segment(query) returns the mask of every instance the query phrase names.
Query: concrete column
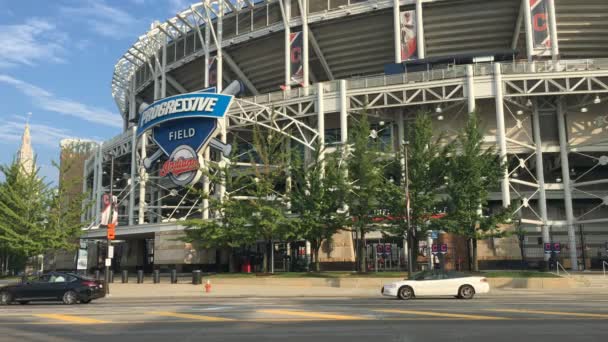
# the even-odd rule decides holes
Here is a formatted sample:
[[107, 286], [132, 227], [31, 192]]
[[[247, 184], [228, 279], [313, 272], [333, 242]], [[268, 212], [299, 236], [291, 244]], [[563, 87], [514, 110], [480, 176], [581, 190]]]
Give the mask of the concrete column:
[[[208, 219], [209, 217], [209, 201], [206, 197], [205, 199], [203, 199], [201, 204], [202, 206], [202, 218], [204, 219]], [[203, 178], [202, 183], [202, 189], [206, 196], [207, 194], [208, 196], [210, 189], [210, 185], [209, 178], [206, 174]], [[205, 163], [208, 164], [210, 159], [210, 154], [209, 147], [206, 147], [203, 154]]]
[[98, 148], [96, 162], [96, 168], [98, 169], [97, 174], [97, 188], [95, 196], [96, 196], [95, 208], [96, 218], [96, 224], [100, 224], [101, 214], [101, 207], [103, 191], [103, 144], [100, 144]]
[[416, 0], [416, 16], [417, 38], [417, 43], [418, 59], [422, 59], [426, 58], [425, 49], [424, 27], [423, 22], [423, 11], [422, 0]]
[[[324, 160], [325, 132], [325, 122], [324, 99], [324, 92], [323, 83], [317, 83], [317, 128], [319, 136], [318, 142], [321, 148], [321, 153], [319, 157], [322, 160]], [[323, 171], [324, 169], [324, 161], [322, 164]]]
[[[147, 172], [142, 164], [139, 171], [139, 187], [138, 220], [138, 224], [143, 224], [145, 219], [145, 200], [146, 190]], [[146, 158], [146, 142], [148, 133], [143, 133], [140, 138], [140, 159], [143, 160]]]
[[402, 63], [401, 48], [402, 50], [401, 43], [401, 34], [400, 11], [400, 0], [393, 0], [393, 17], [394, 39], [394, 49], [395, 63]]
[[559, 60], [559, 47], [556, 17], [555, 0], [547, 0], [547, 6], [549, 17], [549, 26], [551, 41], [551, 48], [552, 58], [555, 63]]
[[494, 66], [495, 97], [496, 109], [497, 133], [497, 141], [499, 148], [501, 160], [505, 165], [504, 175], [501, 183], [502, 199], [503, 208], [510, 205], [510, 196], [509, 181], [507, 161], [507, 149], [504, 117], [503, 88], [501, 69], [501, 65], [497, 62]]
[[576, 237], [574, 223], [574, 219], [570, 178], [568, 154], [569, 152], [569, 147], [567, 135], [565, 117], [566, 114], [561, 98], [558, 103], [557, 118], [558, 116], [558, 130], [560, 146], [560, 155], [564, 193], [565, 211], [567, 223], [568, 235], [569, 254], [572, 267], [572, 270], [578, 270], [577, 249]]
[[128, 212], [128, 223], [131, 227], [134, 223], [135, 199], [135, 195], [136, 187], [135, 187], [137, 172], [137, 133], [136, 135], [137, 126], [134, 126], [130, 129], [132, 130], [131, 151], [131, 159], [130, 182], [130, 186]]
[[467, 65], [466, 70], [466, 79], [468, 107], [468, 112], [473, 114], [476, 110], [475, 88], [474, 75], [474, 70], [472, 65]]
[[160, 98], [165, 98], [167, 95], [166, 88], [167, 82], [166, 75], [167, 53], [167, 39], [163, 34], [163, 49], [161, 63], [161, 91]]
[[533, 33], [532, 20], [531, 11], [530, 0], [521, 0], [523, 4], [524, 16], [525, 31], [526, 43], [526, 47], [527, 59], [531, 62], [533, 58], [534, 45], [533, 38]]
[[348, 140], [348, 110], [346, 82], [345, 80], [339, 80], [339, 88], [340, 96], [339, 100], [340, 112], [340, 123], [341, 143], [346, 144]]
[[224, 5], [224, 0], [217, 0], [219, 9], [218, 16], [216, 20], [217, 30], [216, 55], [217, 77], [217, 92], [221, 93], [223, 89], [223, 27]]
[[[533, 118], [533, 133], [536, 150], [535, 154], [536, 168], [536, 176], [539, 187], [539, 197], [538, 201], [539, 205], [539, 210], [542, 223], [542, 237], [543, 243], [551, 243], [547, 221], [547, 214], [546, 195], [544, 177], [544, 168], [543, 161], [542, 142], [540, 132], [540, 125], [539, 114], [536, 100], [534, 101]], [[544, 255], [545, 260], [548, 260], [550, 256], [548, 253]]]
[[303, 61], [303, 80], [304, 94], [308, 96], [309, 84], [309, 43], [308, 14], [308, 0], [298, 0], [301, 4], [302, 31], [303, 39], [303, 55], [302, 53]]
[[282, 0], [284, 5], [285, 17], [284, 19], [285, 21], [284, 35], [285, 34], [284, 40], [285, 60], [285, 89], [290, 89], [291, 79], [291, 65], [290, 54], [291, 56], [290, 47], [290, 38], [291, 34], [290, 29], [291, 5], [291, 0]]
[[205, 67], [204, 78], [204, 87], [207, 88], [209, 87], [209, 72], [210, 52], [209, 54], [210, 48], [210, 32], [209, 25], [205, 23], [205, 52], [204, 63]]

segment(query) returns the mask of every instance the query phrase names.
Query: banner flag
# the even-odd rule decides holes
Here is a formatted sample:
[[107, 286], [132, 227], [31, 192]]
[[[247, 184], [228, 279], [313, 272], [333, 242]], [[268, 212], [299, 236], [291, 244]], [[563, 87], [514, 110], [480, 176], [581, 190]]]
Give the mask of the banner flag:
[[405, 11], [400, 13], [401, 37], [401, 57], [402, 61], [413, 60], [418, 58], [417, 49], [417, 41], [416, 18], [416, 14], [414, 9], [409, 11]]
[[290, 77], [292, 84], [303, 84], [303, 62], [302, 57], [303, 39], [302, 32], [291, 32], [290, 35], [290, 53], [291, 69], [291, 73]]
[[533, 36], [533, 55], [550, 55], [551, 42], [550, 33], [548, 22], [548, 10], [546, 0], [530, 0]]

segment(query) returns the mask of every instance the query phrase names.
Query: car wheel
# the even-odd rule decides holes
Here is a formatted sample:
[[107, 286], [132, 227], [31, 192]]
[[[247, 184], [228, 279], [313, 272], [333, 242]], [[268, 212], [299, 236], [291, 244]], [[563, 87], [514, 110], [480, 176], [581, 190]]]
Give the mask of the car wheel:
[[13, 299], [11, 294], [7, 292], [0, 292], [0, 305], [7, 305], [11, 303]]
[[19, 304], [24, 305], [28, 304], [30, 302], [28, 301], [19, 301]]
[[87, 304], [91, 302], [91, 299], [86, 299], [88, 300], [81, 300], [80, 303], [83, 304]]
[[77, 296], [75, 292], [73, 291], [67, 291], [64, 295], [62, 300], [64, 304], [69, 305], [75, 304], [77, 301]]
[[406, 300], [410, 299], [414, 297], [414, 292], [412, 288], [408, 286], [404, 286], [398, 289], [398, 298], [402, 300]]
[[475, 293], [475, 291], [473, 287], [469, 285], [464, 285], [462, 286], [461, 286], [458, 292], [459, 298], [464, 299], [471, 299], [474, 297]]

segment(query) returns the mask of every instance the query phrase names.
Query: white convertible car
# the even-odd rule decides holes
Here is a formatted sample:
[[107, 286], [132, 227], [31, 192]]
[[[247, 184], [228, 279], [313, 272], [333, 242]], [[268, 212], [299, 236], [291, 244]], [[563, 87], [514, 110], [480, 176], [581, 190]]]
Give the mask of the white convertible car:
[[420, 296], [453, 296], [463, 299], [472, 299], [475, 294], [488, 293], [490, 289], [489, 283], [485, 277], [470, 275], [458, 272], [428, 271], [424, 271], [415, 274], [408, 279], [384, 285], [381, 291], [382, 295], [394, 297], [404, 300]]

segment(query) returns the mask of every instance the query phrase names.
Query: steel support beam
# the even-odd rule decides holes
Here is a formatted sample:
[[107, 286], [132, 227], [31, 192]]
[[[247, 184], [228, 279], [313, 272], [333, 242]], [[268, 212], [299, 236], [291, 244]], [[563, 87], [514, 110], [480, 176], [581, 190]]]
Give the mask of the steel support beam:
[[339, 82], [340, 100], [339, 98], [340, 118], [340, 123], [341, 143], [344, 145], [348, 142], [348, 115], [347, 88], [345, 80], [340, 80]]
[[559, 60], [559, 47], [557, 27], [556, 11], [555, 4], [555, 0], [547, 0], [547, 8], [549, 16], [549, 26], [551, 41], [551, 52], [553, 61], [556, 62]]
[[167, 82], [170, 84], [177, 90], [181, 93], [186, 93], [190, 92], [178, 82], [172, 76], [168, 74], [166, 74], [165, 77]]
[[285, 67], [285, 83], [284, 88], [287, 90], [291, 89], [291, 70], [290, 49], [291, 35], [290, 28], [291, 6], [291, 0], [279, 0], [280, 7], [281, 7], [284, 25], [284, 49], [285, 57], [284, 61]]
[[136, 135], [137, 126], [131, 126], [132, 133], [131, 148], [131, 158], [130, 181], [130, 191], [129, 195], [128, 216], [128, 225], [131, 226], [134, 224], [135, 198], [135, 193], [136, 189], [135, 184], [136, 184], [137, 168], [138, 161], [137, 160], [137, 133]]
[[516, 21], [516, 25], [515, 27], [511, 45], [511, 49], [513, 50], [517, 49], [517, 46], [519, 42], [520, 32], [521, 34], [521, 28], [525, 15], [524, 16], [525, 7], [523, 3], [524, 2], [522, 2], [519, 9], [518, 16]]
[[334, 80], [334, 77], [330, 67], [320, 47], [312, 30], [310, 28], [308, 29], [310, 44], [311, 44], [314, 51], [329, 80]]
[[224, 52], [223, 56], [226, 61], [226, 62], [229, 67], [242, 82], [253, 95], [259, 95], [259, 91], [257, 89], [250, 80], [239, 67], [236, 63], [228, 53]]
[[561, 99], [558, 99], [557, 109], [558, 129], [560, 148], [560, 154], [562, 175], [564, 190], [564, 201], [566, 218], [568, 233], [568, 237], [569, 255], [572, 267], [572, 270], [578, 270], [577, 249], [576, 236], [574, 224], [574, 218], [572, 200], [572, 192], [568, 154], [569, 154], [569, 146], [567, 136], [565, 115], [566, 115], [564, 107]]
[[475, 87], [474, 70], [472, 65], [467, 65], [466, 70], [467, 101], [468, 105], [468, 113], [474, 113], [476, 110]]
[[501, 183], [502, 201], [503, 207], [508, 207], [510, 204], [510, 194], [508, 169], [507, 160], [507, 149], [505, 128], [504, 111], [503, 85], [501, 69], [501, 64], [497, 62], [494, 66], [494, 75], [495, 97], [496, 110], [497, 132], [497, 142], [499, 146], [501, 161], [504, 165], [505, 168]]
[[[546, 196], [544, 176], [544, 170], [542, 146], [542, 142], [540, 130], [540, 122], [538, 108], [538, 103], [535, 99], [534, 103], [534, 107], [532, 115], [533, 123], [533, 136], [536, 149], [535, 153], [536, 175], [538, 186], [539, 195], [538, 202], [538, 206], [542, 223], [542, 235], [543, 243], [551, 243], [548, 224]], [[545, 253], [544, 257], [546, 261], [549, 260], [550, 255]]]
[[319, 158], [323, 161], [322, 164], [322, 169], [323, 171], [325, 166], [324, 157], [325, 135], [325, 120], [324, 97], [324, 92], [323, 83], [317, 83], [317, 129], [319, 134], [318, 138], [318, 142], [321, 150]]
[[526, 44], [526, 48], [527, 58], [530, 63], [532, 59], [534, 49], [533, 34], [532, 20], [531, 11], [530, 0], [521, 0], [524, 12], [524, 16], [525, 22], [524, 21], [525, 28]]
[[308, 8], [308, 0], [298, 0], [298, 4], [300, 9], [302, 24], [303, 51], [302, 55], [303, 71], [303, 82], [304, 94], [308, 96], [308, 91], [310, 82], [309, 69], [309, 43]]

